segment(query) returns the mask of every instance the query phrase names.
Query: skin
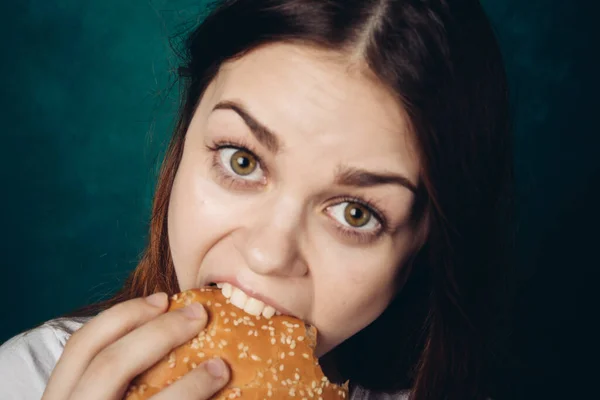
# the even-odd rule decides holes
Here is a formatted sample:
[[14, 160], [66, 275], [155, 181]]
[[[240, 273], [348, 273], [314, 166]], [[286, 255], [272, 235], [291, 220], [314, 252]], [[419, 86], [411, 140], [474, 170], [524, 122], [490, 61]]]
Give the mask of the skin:
[[[181, 162], [172, 190], [168, 218], [169, 240], [180, 289], [185, 290], [221, 280], [237, 283], [249, 293], [267, 297], [282, 310], [315, 325], [319, 332], [317, 355], [322, 356], [376, 319], [391, 301], [397, 290], [394, 279], [411, 251], [413, 232], [409, 219], [415, 193], [402, 184], [391, 183], [361, 187], [336, 183], [336, 173], [345, 166], [373, 172], [400, 175], [414, 186], [418, 184], [419, 164], [405, 111], [391, 93], [373, 79], [363, 66], [338, 53], [292, 44], [277, 43], [263, 46], [234, 61], [224, 64], [205, 92], [188, 130]], [[224, 102], [234, 102], [275, 134], [278, 150], [258, 140], [241, 116], [231, 109], [213, 109]], [[361, 208], [367, 225], [354, 226], [358, 219], [347, 218], [344, 211], [356, 209], [355, 198], [376, 203], [372, 219], [367, 208]], [[256, 167], [234, 169], [240, 157]], [[385, 216], [387, 227], [380, 229], [376, 214]], [[237, 152], [246, 145], [253, 154]]]

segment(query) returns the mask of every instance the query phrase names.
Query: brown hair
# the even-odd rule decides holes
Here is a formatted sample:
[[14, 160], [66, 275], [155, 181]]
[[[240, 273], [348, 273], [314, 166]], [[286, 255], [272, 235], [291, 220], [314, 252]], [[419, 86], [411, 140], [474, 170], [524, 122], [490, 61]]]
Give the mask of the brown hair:
[[428, 235], [411, 261], [410, 275], [392, 303], [376, 321], [340, 345], [332, 353], [343, 377], [364, 388], [387, 391], [410, 387], [417, 400], [483, 398], [490, 395], [493, 368], [499, 328], [505, 326], [506, 297], [512, 252], [513, 184], [512, 153], [506, 80], [501, 55], [487, 18], [477, 0], [228, 0], [218, 2], [200, 25], [193, 30], [184, 44], [183, 86], [180, 116], [160, 172], [153, 205], [148, 245], [140, 262], [118, 293], [110, 299], [83, 308], [67, 316], [91, 316], [119, 302], [160, 291], [171, 294], [179, 291], [169, 249], [167, 230], [167, 211], [172, 184], [181, 158], [187, 127], [207, 85], [216, 75], [222, 63], [267, 43], [278, 41], [298, 41], [337, 51], [361, 55], [375, 76], [400, 98], [411, 120], [422, 163], [418, 219], [427, 215]]

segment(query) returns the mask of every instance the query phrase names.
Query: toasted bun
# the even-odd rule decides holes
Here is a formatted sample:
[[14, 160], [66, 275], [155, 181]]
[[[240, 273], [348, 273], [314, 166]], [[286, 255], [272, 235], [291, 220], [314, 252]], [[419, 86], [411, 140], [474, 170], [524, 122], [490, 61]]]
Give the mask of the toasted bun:
[[169, 311], [181, 308], [192, 302], [199, 302], [205, 307], [209, 318], [206, 329], [190, 341], [174, 349], [168, 356], [133, 380], [125, 396], [125, 400], [143, 400], [149, 398], [210, 358], [221, 357], [231, 368], [231, 379], [227, 386], [216, 394], [212, 399], [280, 399], [294, 397], [299, 399], [340, 400], [348, 398], [348, 384], [341, 386], [328, 382], [313, 353], [316, 343], [316, 329], [291, 316], [275, 316], [269, 319], [250, 315], [232, 305], [217, 288], [192, 289], [172, 296]]

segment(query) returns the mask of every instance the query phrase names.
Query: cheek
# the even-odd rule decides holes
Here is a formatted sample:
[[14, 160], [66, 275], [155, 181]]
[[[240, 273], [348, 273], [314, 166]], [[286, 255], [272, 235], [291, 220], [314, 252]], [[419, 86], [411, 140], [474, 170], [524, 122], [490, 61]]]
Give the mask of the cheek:
[[232, 224], [236, 219], [236, 214], [231, 212], [237, 208], [231, 204], [233, 199], [227, 197], [221, 188], [200, 173], [195, 174], [196, 168], [190, 168], [182, 163], [174, 184], [169, 205], [168, 230], [170, 247], [179, 283], [182, 290], [192, 287], [195, 283], [200, 263], [209, 249], [232, 228]]
[[397, 270], [397, 262], [387, 255], [393, 254], [388, 248], [379, 252], [365, 252], [361, 254], [354, 252], [328, 252], [330, 259], [321, 261], [330, 266], [328, 275], [315, 276], [315, 304], [319, 305], [315, 310], [315, 320], [322, 336], [327, 351], [344, 341], [374, 321], [385, 309], [395, 294], [394, 278]]

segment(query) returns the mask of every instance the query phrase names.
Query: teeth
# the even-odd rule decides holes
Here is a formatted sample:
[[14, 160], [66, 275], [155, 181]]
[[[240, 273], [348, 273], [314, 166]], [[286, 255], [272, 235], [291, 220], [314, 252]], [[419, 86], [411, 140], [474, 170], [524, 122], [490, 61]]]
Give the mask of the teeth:
[[262, 313], [264, 308], [265, 310], [265, 305], [262, 301], [252, 298], [248, 298], [244, 307], [244, 311], [252, 315], [257, 316], [261, 315], [261, 311]]
[[241, 309], [245, 309], [244, 308], [248, 299], [248, 297], [244, 292], [239, 289], [235, 287], [233, 287], [232, 295], [231, 296], [230, 300], [233, 305]]
[[275, 310], [273, 307], [266, 305], [261, 301], [248, 296], [241, 290], [228, 283], [217, 283], [217, 285], [221, 290], [224, 297], [228, 298], [233, 305], [243, 310], [249, 314], [255, 316], [261, 315], [266, 318], [269, 319], [275, 315], [281, 315], [281, 313]]
[[232, 295], [232, 285], [228, 283], [224, 283], [222, 289], [222, 293], [226, 298], [230, 298]]
[[273, 307], [269, 306], [265, 306], [263, 310], [262, 311], [262, 316], [268, 319], [269, 319], [275, 315], [276, 311]]

